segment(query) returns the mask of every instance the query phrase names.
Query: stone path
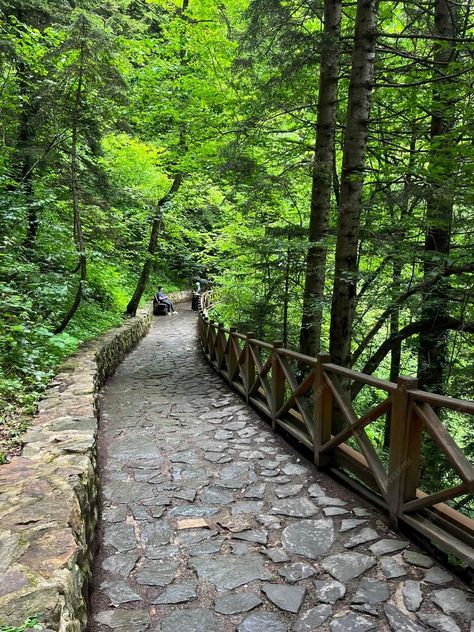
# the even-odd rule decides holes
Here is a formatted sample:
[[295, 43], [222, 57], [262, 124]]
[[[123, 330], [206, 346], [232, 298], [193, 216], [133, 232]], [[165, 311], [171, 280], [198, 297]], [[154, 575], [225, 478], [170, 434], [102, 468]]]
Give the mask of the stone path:
[[377, 629], [398, 632], [474, 630], [472, 594], [450, 574], [386, 527], [380, 515], [349, 491], [322, 474], [284, 442], [215, 375], [199, 354], [195, 337], [195, 315], [185, 305], [178, 316], [156, 318], [150, 333], [125, 361], [104, 391], [99, 454], [103, 470], [103, 514], [89, 632], [233, 632], [269, 632], [302, 631], [361, 632]]

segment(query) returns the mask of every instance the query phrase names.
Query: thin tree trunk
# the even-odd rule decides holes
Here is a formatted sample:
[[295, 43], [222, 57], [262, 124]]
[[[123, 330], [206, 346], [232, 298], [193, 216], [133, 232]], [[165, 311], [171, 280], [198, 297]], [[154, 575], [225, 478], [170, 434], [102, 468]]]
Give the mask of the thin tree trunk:
[[[426, 219], [427, 226], [424, 249], [424, 278], [427, 279], [434, 269], [439, 267], [442, 260], [448, 257], [450, 249], [452, 216], [453, 210], [453, 194], [450, 185], [455, 168], [452, 141], [447, 135], [453, 122], [455, 113], [455, 88], [449, 79], [441, 80], [443, 75], [449, 75], [449, 64], [454, 58], [457, 32], [456, 15], [457, 8], [448, 0], [436, 0], [435, 5], [435, 34], [447, 39], [435, 43], [434, 56], [435, 77], [437, 81], [433, 84], [432, 103], [429, 193], [427, 200]], [[443, 388], [445, 367], [447, 360], [448, 332], [439, 330], [437, 323], [450, 315], [446, 297], [446, 281], [440, 279], [434, 286], [428, 287], [423, 296], [421, 319], [432, 321], [432, 326], [419, 334], [418, 374], [421, 385], [427, 389], [436, 392], [442, 392]]]
[[[153, 255], [155, 254], [162, 223], [162, 210], [164, 205], [171, 200], [181, 185], [183, 180], [183, 173], [176, 173], [171, 187], [167, 194], [157, 203], [157, 211], [153, 220], [151, 230], [147, 251], [147, 255], [134, 292], [126, 308], [125, 313], [130, 316], [135, 316], [137, 310], [142, 296], [146, 288], [153, 263]], [[185, 36], [182, 36], [179, 50], [180, 70], [180, 75], [182, 76], [186, 61], [185, 57], [186, 51], [185, 47], [186, 41]], [[184, 125], [182, 123], [179, 128], [179, 147], [181, 155], [185, 151], [186, 147], [186, 142]], [[180, 8], [178, 8], [177, 12], [181, 19], [185, 20], [184, 12], [189, 8], [189, 0], [183, 0]]]
[[81, 302], [83, 294], [83, 289], [87, 276], [87, 261], [84, 236], [82, 231], [81, 208], [80, 210], [78, 175], [77, 149], [78, 141], [78, 128], [81, 109], [83, 83], [84, 63], [84, 46], [82, 43], [80, 51], [80, 62], [78, 82], [72, 119], [71, 158], [70, 164], [71, 174], [70, 188], [73, 206], [74, 227], [74, 231], [79, 257], [79, 281], [74, 300], [59, 326], [55, 330], [55, 334], [61, 333], [66, 327], [75, 314]]
[[169, 192], [158, 202], [156, 215], [153, 220], [147, 251], [147, 255], [133, 295], [126, 308], [126, 314], [133, 316], [136, 314], [141, 298], [146, 288], [153, 262], [153, 255], [155, 254], [162, 223], [162, 210], [165, 203], [169, 202], [181, 185], [183, 177], [181, 173], [177, 173], [175, 177]]
[[330, 336], [330, 352], [333, 362], [349, 368], [351, 362], [351, 346], [356, 290], [357, 259], [359, 230], [359, 221], [361, 209], [368, 127], [370, 114], [371, 96], [374, 79], [377, 0], [358, 0], [357, 7], [354, 44], [349, 92], [345, 138], [344, 142], [336, 250], [335, 272], [332, 301]]
[[339, 43], [342, 0], [325, 0], [324, 17], [324, 36], [321, 54], [315, 153], [312, 182], [311, 211], [309, 229], [309, 246], [306, 262], [306, 271], [300, 339], [300, 349], [303, 354], [314, 355], [320, 351], [327, 250], [328, 226], [330, 209], [332, 177], [335, 155], [335, 133], [339, 63]]

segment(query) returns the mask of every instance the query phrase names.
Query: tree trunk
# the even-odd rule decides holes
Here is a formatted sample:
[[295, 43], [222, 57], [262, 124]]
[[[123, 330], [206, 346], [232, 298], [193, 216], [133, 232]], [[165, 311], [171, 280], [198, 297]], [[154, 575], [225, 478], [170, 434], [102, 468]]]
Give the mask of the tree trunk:
[[71, 172], [70, 188], [73, 206], [74, 227], [74, 231], [79, 257], [79, 281], [74, 300], [59, 326], [55, 330], [55, 334], [61, 333], [66, 327], [75, 314], [81, 302], [83, 294], [83, 289], [87, 276], [87, 262], [84, 237], [82, 229], [82, 224], [79, 197], [78, 170], [77, 154], [78, 136], [78, 128], [82, 104], [82, 97], [84, 66], [84, 45], [81, 43], [79, 73], [72, 119], [71, 152], [70, 168]]
[[321, 53], [315, 153], [312, 182], [311, 209], [309, 229], [309, 246], [306, 262], [306, 271], [300, 339], [300, 349], [303, 354], [316, 355], [320, 350], [327, 249], [328, 226], [331, 197], [331, 187], [335, 156], [335, 133], [339, 63], [339, 43], [342, 0], [325, 0], [324, 17], [324, 33]]
[[[452, 80], [442, 78], [449, 73], [449, 65], [455, 54], [455, 40], [457, 33], [456, 14], [457, 8], [448, 0], [435, 0], [435, 34], [447, 39], [436, 42], [434, 52], [434, 76], [436, 80], [433, 85], [432, 102], [430, 161], [428, 181], [429, 189], [426, 212], [426, 228], [424, 251], [424, 278], [428, 279], [434, 269], [444, 265], [449, 253], [450, 247], [453, 206], [453, 195], [450, 183], [456, 167], [453, 153], [452, 138], [446, 137], [454, 120], [456, 95]], [[429, 391], [442, 392], [447, 355], [448, 331], [439, 331], [438, 322], [450, 315], [446, 297], [446, 280], [440, 279], [436, 284], [427, 287], [423, 295], [421, 319], [431, 321], [433, 325], [419, 334], [418, 373], [420, 384]]]
[[351, 363], [351, 345], [356, 289], [357, 260], [360, 213], [361, 209], [368, 127], [374, 77], [377, 0], [358, 0], [356, 18], [354, 47], [353, 51], [344, 145], [336, 249], [335, 272], [332, 301], [330, 336], [330, 353], [333, 363], [348, 367]]
[[157, 212], [153, 220], [147, 251], [147, 255], [140, 274], [135, 291], [126, 308], [126, 315], [135, 316], [137, 310], [142, 296], [146, 288], [152, 266], [154, 253], [155, 253], [161, 228], [162, 218], [162, 210], [164, 205], [171, 200], [173, 196], [179, 188], [182, 182], [183, 177], [181, 173], [177, 173], [169, 191], [158, 203]]

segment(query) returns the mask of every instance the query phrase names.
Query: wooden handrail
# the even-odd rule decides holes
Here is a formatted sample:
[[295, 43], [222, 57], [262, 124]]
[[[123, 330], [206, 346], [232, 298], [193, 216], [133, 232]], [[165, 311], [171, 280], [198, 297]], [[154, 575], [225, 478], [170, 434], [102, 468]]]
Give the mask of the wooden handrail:
[[[314, 462], [319, 467], [328, 468], [330, 472], [387, 511], [390, 523], [394, 528], [401, 522], [417, 530], [444, 550], [457, 556], [464, 565], [474, 566], [474, 520], [443, 503], [458, 496], [474, 493], [474, 467], [442, 423], [436, 411], [443, 408], [474, 415], [474, 402], [426, 392], [418, 389], [416, 379], [401, 376], [395, 383], [333, 364], [326, 353], [313, 358], [285, 348], [279, 342], [271, 343], [257, 339], [252, 331], [244, 334], [208, 319], [213, 304], [211, 292], [201, 296], [198, 314], [198, 332], [203, 353], [212, 366], [231, 386], [272, 423], [273, 428], [282, 428], [314, 453]], [[422, 432], [429, 434], [461, 480], [452, 487], [427, 494], [419, 489], [422, 457]], [[387, 393], [387, 397], [362, 415], [357, 415], [338, 378], [355, 381]], [[386, 414], [390, 414], [391, 426], [388, 467], [384, 465], [365, 430], [368, 425]], [[297, 363], [303, 377], [299, 381], [290, 361]], [[345, 442], [350, 439], [359, 447], [358, 451]], [[338, 428], [332, 426], [337, 417]]]

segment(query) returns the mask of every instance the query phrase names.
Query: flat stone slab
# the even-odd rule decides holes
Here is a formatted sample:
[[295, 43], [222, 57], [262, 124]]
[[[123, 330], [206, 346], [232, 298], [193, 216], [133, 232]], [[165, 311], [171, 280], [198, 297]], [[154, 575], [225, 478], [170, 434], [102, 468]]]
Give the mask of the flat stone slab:
[[336, 579], [344, 583], [349, 581], [357, 577], [376, 564], [376, 560], [372, 557], [360, 553], [352, 552], [335, 554], [322, 560], [321, 566]]
[[282, 610], [293, 613], [297, 613], [301, 607], [305, 597], [306, 592], [306, 588], [302, 586], [290, 586], [282, 584], [264, 584], [261, 588], [269, 600]]
[[423, 626], [418, 624], [407, 615], [405, 614], [398, 608], [392, 604], [384, 604], [384, 611], [389, 621], [390, 629], [394, 632], [422, 632], [427, 629]]
[[354, 548], [354, 547], [379, 538], [380, 537], [374, 529], [368, 527], [363, 529], [359, 532], [350, 537], [345, 544], [345, 548]]
[[237, 628], [237, 632], [288, 632], [288, 629], [285, 623], [275, 615], [269, 612], [256, 612], [245, 619], [242, 622]]
[[103, 560], [102, 565], [103, 569], [113, 574], [116, 574], [128, 577], [135, 566], [139, 558], [139, 555], [135, 553], [117, 553], [117, 554], [110, 556]]
[[199, 577], [211, 581], [219, 591], [231, 590], [247, 583], [258, 579], [265, 580], [271, 579], [271, 573], [265, 568], [263, 560], [260, 555], [255, 555], [236, 557], [223, 557], [218, 559], [206, 558], [197, 558], [190, 561], [191, 566], [197, 571]]
[[407, 574], [406, 568], [396, 560], [390, 557], [386, 557], [380, 561], [380, 567], [385, 577], [388, 579], [398, 578]]
[[408, 611], [412, 612], [416, 612], [420, 607], [422, 601], [421, 582], [414, 580], [407, 580], [404, 584], [402, 590], [403, 597], [405, 605]]
[[294, 582], [311, 577], [317, 574], [318, 571], [312, 566], [303, 562], [294, 562], [294, 563], [285, 565], [285, 566], [279, 568], [279, 574], [284, 577], [286, 581], [290, 582]]
[[443, 585], [451, 582], [454, 578], [450, 573], [439, 567], [433, 567], [428, 570], [424, 577], [423, 581], [433, 584], [439, 585]]
[[461, 628], [457, 624], [454, 619], [448, 616], [439, 614], [426, 613], [418, 612], [417, 616], [421, 622], [438, 631], [439, 632], [461, 632]]
[[469, 621], [474, 618], [474, 605], [473, 601], [469, 600], [467, 593], [455, 588], [449, 588], [445, 589], [437, 590], [431, 594], [432, 601], [440, 607], [445, 615], [455, 614]]
[[214, 604], [214, 609], [219, 613], [226, 615], [233, 615], [238, 613], [250, 611], [262, 603], [261, 599], [257, 594], [249, 592], [245, 592], [241, 593], [230, 593], [217, 597]]
[[288, 484], [284, 485], [280, 485], [275, 488], [275, 495], [281, 499], [297, 495], [303, 488], [303, 484]]
[[148, 610], [142, 609], [125, 610], [116, 608], [100, 612], [94, 617], [94, 622], [95, 621], [112, 629], [121, 628], [132, 630], [135, 632], [143, 632], [148, 629], [150, 621], [150, 616]]
[[337, 580], [316, 580], [314, 583], [316, 591], [316, 596], [317, 600], [327, 604], [334, 604], [345, 596], [346, 592], [346, 586]]
[[290, 498], [288, 499], [284, 499], [274, 503], [269, 513], [277, 515], [282, 515], [294, 517], [304, 517], [304, 518], [313, 516], [319, 511], [316, 505], [306, 498]]
[[382, 539], [377, 542], [369, 547], [369, 550], [375, 555], [380, 556], [396, 552], [405, 548], [410, 544], [406, 541], [393, 539]]
[[137, 583], [139, 584], [151, 586], [164, 586], [173, 582], [176, 576], [179, 565], [179, 562], [163, 563], [160, 561], [152, 561], [147, 563], [137, 572], [136, 579]]
[[403, 557], [405, 561], [412, 565], [424, 568], [431, 568], [434, 564], [434, 560], [430, 557], [421, 553], [413, 551], [407, 550], [403, 552]]
[[125, 581], [121, 580], [114, 581], [110, 580], [101, 584], [101, 588], [109, 598], [112, 605], [117, 606], [128, 603], [142, 601], [142, 597], [129, 586]]
[[204, 608], [195, 608], [191, 609], [185, 609], [177, 610], [163, 620], [156, 630], [156, 632], [224, 632], [224, 626], [210, 609]]
[[352, 603], [359, 604], [363, 604], [367, 603], [372, 605], [380, 603], [387, 600], [390, 595], [386, 582], [373, 578], [363, 578], [360, 583], [355, 594], [352, 599]]
[[153, 604], [176, 604], [186, 602], [193, 600], [197, 597], [197, 589], [198, 583], [195, 581], [188, 581], [180, 583], [174, 584], [167, 586], [164, 592], [158, 597], [153, 600]]
[[328, 519], [322, 519], [318, 520], [301, 520], [291, 524], [282, 531], [282, 542], [283, 548], [289, 552], [305, 556], [311, 559], [319, 559], [331, 549], [335, 538], [333, 522]]
[[323, 624], [332, 614], [332, 607], [326, 604], [322, 604], [309, 610], [300, 617], [297, 621], [294, 628], [294, 632], [312, 632]]
[[366, 632], [369, 630], [373, 630], [377, 629], [377, 623], [374, 621], [363, 616], [355, 614], [350, 614], [332, 620], [330, 627], [332, 632]]

